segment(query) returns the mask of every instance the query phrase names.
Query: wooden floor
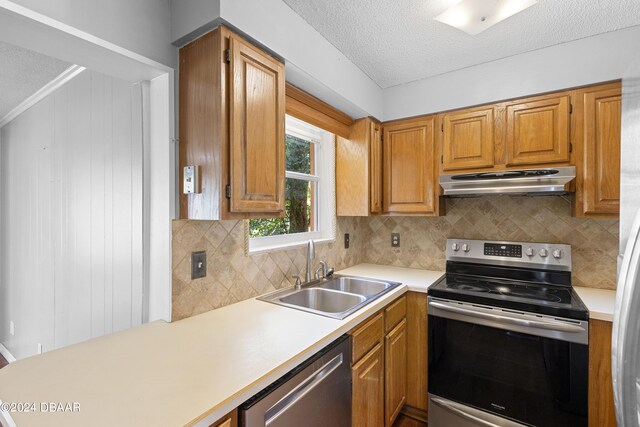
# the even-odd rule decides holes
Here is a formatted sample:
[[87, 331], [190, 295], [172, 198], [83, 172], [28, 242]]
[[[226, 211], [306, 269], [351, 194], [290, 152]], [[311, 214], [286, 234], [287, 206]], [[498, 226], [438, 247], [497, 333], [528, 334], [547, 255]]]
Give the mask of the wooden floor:
[[8, 363], [6, 359], [1, 355], [0, 356], [0, 368], [2, 368], [7, 365], [8, 365]]
[[423, 422], [408, 417], [402, 414], [400, 414], [396, 420], [393, 426], [394, 427], [427, 427], [427, 424]]

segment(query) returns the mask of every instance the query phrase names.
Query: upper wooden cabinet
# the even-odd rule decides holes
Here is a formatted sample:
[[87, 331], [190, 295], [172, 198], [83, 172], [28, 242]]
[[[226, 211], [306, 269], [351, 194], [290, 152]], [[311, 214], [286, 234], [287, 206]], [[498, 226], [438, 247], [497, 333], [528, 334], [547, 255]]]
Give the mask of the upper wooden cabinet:
[[441, 120], [441, 128], [443, 139], [443, 170], [447, 171], [465, 169], [492, 167], [494, 163], [494, 107], [484, 107], [486, 108], [456, 111], [443, 114]]
[[370, 117], [355, 121], [351, 127], [349, 138], [338, 137], [336, 145], [336, 210], [338, 216], [366, 216], [374, 214], [381, 214], [382, 208], [382, 125]]
[[179, 113], [180, 117], [180, 187], [183, 191], [183, 166], [194, 165], [199, 167], [201, 192], [197, 194], [181, 194], [181, 219], [233, 219], [282, 216], [284, 212], [285, 178], [285, 154], [284, 149], [285, 129], [285, 91], [284, 64], [244, 40], [224, 27], [220, 27], [180, 49]]
[[436, 215], [439, 205], [438, 200], [439, 191], [437, 181], [436, 148], [434, 141], [434, 116], [398, 121], [383, 124], [383, 212], [387, 214], [416, 215]]
[[621, 132], [621, 82], [609, 84], [585, 88], [578, 91], [576, 98], [576, 112], [577, 116], [575, 134], [576, 144], [581, 162], [577, 162], [578, 171], [578, 182], [575, 199], [576, 203], [575, 212], [577, 216], [607, 217], [619, 215], [620, 191], [620, 154]]
[[284, 66], [285, 65], [231, 33], [229, 37], [231, 83], [230, 88], [230, 114], [231, 204], [230, 208], [232, 212], [278, 212], [284, 209], [285, 141], [285, 89]]
[[567, 163], [570, 159], [569, 137], [570, 133], [570, 97], [568, 93], [558, 95], [537, 97], [506, 103], [506, 140], [505, 149], [507, 166], [518, 165], [542, 165], [552, 163]]

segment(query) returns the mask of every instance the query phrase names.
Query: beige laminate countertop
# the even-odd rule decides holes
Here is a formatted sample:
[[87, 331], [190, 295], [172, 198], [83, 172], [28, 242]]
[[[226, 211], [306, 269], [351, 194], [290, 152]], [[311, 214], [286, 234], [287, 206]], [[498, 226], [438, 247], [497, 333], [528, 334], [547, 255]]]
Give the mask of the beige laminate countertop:
[[[60, 426], [179, 426], [198, 422], [206, 425], [218, 419], [331, 342], [407, 291], [404, 284], [341, 321], [251, 299], [173, 323], [154, 322], [18, 361], [0, 370], [0, 399], [4, 402], [35, 402], [39, 408], [40, 402], [80, 403], [80, 411], [69, 413], [11, 413], [13, 420], [19, 427], [35, 425]], [[423, 291], [444, 273], [370, 265], [360, 265], [346, 270], [342, 273], [406, 282], [410, 289]]]
[[574, 287], [574, 289], [585, 304], [590, 313], [590, 318], [612, 322], [614, 313], [616, 294], [615, 290], [600, 289], [584, 287]]

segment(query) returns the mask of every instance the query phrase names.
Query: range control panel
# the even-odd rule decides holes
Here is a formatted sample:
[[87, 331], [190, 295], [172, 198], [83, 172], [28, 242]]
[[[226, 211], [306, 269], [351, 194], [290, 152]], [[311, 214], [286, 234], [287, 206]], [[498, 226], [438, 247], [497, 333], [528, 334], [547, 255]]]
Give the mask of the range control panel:
[[515, 244], [484, 243], [484, 255], [496, 256], [505, 257], [522, 258], [522, 245]]
[[566, 271], [571, 271], [571, 246], [564, 244], [534, 243], [518, 242], [488, 241], [464, 239], [447, 239], [446, 257], [447, 261], [453, 261], [494, 265], [502, 265], [529, 268], [537, 268]]

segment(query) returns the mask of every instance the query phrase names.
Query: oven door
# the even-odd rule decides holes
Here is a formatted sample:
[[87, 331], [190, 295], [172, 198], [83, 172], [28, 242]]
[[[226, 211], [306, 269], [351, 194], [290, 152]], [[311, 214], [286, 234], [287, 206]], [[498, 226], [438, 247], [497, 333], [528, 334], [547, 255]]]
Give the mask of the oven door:
[[[532, 426], [587, 426], [588, 362], [588, 322], [542, 316], [429, 297], [429, 392], [431, 400], [438, 399], [454, 409], [445, 411], [457, 415], [473, 425], [494, 426], [509, 424], [490, 421], [492, 417], [477, 416], [483, 413], [490, 413], [505, 419]], [[430, 423], [430, 427], [439, 427], [438, 422]]]

